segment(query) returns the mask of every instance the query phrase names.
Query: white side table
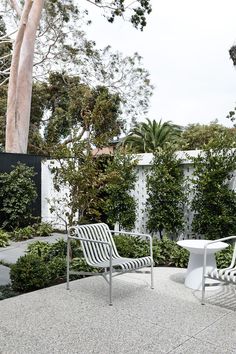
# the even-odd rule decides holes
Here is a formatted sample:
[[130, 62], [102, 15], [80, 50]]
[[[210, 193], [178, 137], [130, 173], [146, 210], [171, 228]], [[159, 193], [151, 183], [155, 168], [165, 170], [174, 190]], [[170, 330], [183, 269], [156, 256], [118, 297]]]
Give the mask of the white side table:
[[[209, 242], [208, 240], [182, 240], [177, 242], [178, 245], [188, 250], [190, 254], [188, 265], [187, 272], [185, 279], [185, 286], [192, 289], [197, 290], [202, 290], [202, 276], [203, 268], [204, 248], [205, 244]], [[228, 244], [223, 242], [218, 242], [212, 244], [208, 246], [207, 250], [206, 269], [210, 271], [216, 267], [215, 252], [219, 251], [229, 246]], [[216, 283], [216, 281], [208, 278], [207, 283]]]

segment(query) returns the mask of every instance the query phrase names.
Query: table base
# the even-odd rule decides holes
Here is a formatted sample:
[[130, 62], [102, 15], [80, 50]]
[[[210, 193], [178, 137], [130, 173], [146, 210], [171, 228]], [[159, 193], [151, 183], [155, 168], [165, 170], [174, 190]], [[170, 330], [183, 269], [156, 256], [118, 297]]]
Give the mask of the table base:
[[[190, 255], [187, 272], [185, 279], [185, 286], [192, 289], [197, 290], [202, 290], [202, 284], [203, 262], [203, 254], [197, 254], [191, 253]], [[216, 268], [216, 263], [214, 254], [209, 254], [207, 255], [206, 264], [206, 271], [211, 271]], [[222, 283], [212, 279], [206, 279], [206, 284], [217, 284], [213, 286], [208, 286], [207, 285], [206, 290], [216, 290], [218, 286]]]

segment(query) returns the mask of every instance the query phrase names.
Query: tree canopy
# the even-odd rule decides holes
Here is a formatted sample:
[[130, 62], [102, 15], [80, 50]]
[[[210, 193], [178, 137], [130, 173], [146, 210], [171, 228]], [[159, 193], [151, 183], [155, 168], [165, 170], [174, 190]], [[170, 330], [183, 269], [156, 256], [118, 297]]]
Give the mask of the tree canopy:
[[230, 140], [235, 136], [236, 139], [236, 132], [235, 128], [230, 128], [220, 125], [217, 120], [210, 123], [209, 125], [197, 123], [198, 124], [189, 124], [183, 131], [180, 139], [178, 144], [180, 150], [188, 150], [203, 149], [205, 145], [206, 145], [218, 138], [219, 135], [223, 133], [228, 136]]

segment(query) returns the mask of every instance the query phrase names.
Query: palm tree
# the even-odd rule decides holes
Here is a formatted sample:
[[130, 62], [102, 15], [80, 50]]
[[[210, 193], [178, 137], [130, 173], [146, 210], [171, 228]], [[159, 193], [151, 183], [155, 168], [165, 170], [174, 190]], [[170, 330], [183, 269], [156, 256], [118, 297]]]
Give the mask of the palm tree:
[[172, 123], [173, 122], [169, 121], [162, 123], [162, 121], [156, 122], [156, 120], [151, 121], [150, 119], [146, 119], [146, 122], [137, 123], [127, 136], [122, 142], [123, 145], [129, 147], [133, 152], [138, 153], [147, 153], [156, 152], [157, 148], [162, 147], [168, 142], [175, 142], [180, 137], [181, 131], [181, 127]]

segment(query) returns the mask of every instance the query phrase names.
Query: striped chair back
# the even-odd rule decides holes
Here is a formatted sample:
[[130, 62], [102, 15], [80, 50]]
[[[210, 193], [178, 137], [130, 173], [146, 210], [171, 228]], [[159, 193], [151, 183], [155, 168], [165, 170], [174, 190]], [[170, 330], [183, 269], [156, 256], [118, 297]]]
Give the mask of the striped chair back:
[[112, 248], [112, 258], [115, 259], [120, 257], [118, 253], [110, 231], [108, 226], [104, 223], [97, 224], [81, 225], [75, 228], [80, 238], [81, 245], [83, 250], [84, 256], [88, 264], [93, 266], [99, 264], [97, 263], [103, 262], [109, 260], [109, 253], [110, 249], [107, 244], [86, 242], [81, 239], [89, 240], [93, 240], [107, 242], [111, 244]]

